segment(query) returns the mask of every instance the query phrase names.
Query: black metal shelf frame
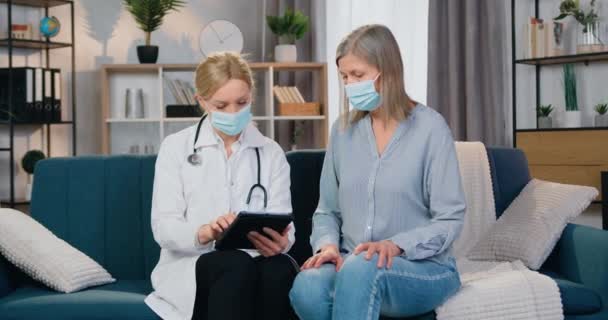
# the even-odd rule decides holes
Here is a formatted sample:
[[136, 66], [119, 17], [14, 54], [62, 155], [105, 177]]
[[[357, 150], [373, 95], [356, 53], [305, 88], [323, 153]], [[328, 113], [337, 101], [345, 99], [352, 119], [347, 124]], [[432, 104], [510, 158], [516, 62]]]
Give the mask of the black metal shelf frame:
[[[541, 88], [540, 84], [541, 78], [541, 66], [566, 64], [571, 63], [583, 63], [586, 65], [593, 61], [608, 61], [608, 52], [603, 52], [579, 54], [549, 57], [526, 59], [517, 59], [516, 20], [516, 0], [511, 0], [511, 10], [512, 72], [512, 131], [513, 147], [517, 147], [517, 132], [540, 132], [561, 131], [608, 130], [608, 128], [603, 127], [597, 128], [598, 127], [588, 128], [584, 127], [576, 128], [527, 129], [517, 129], [517, 65], [524, 65], [533, 66], [535, 69], [535, 94], [536, 106], [541, 105]], [[600, 203], [602, 208], [602, 217], [603, 229], [608, 230], [608, 172], [602, 172], [601, 176], [602, 194], [602, 201], [595, 203]], [[534, 15], [536, 19], [540, 18], [540, 11], [539, 0], [534, 0]], [[536, 119], [536, 128], [538, 128], [538, 119]]]
[[[21, 48], [43, 50], [45, 51], [45, 67], [50, 69], [50, 56], [49, 51], [58, 48], [71, 48], [71, 114], [72, 120], [58, 123], [28, 124], [15, 123], [14, 121], [6, 121], [0, 124], [9, 126], [9, 147], [0, 149], [0, 151], [9, 152], [10, 190], [9, 199], [0, 203], [12, 207], [19, 205], [26, 205], [30, 202], [21, 201], [17, 201], [15, 197], [15, 170], [13, 164], [15, 160], [15, 148], [14, 144], [15, 132], [15, 127], [23, 125], [44, 125], [46, 132], [46, 139], [47, 155], [51, 155], [51, 126], [55, 124], [62, 124], [71, 125], [72, 129], [72, 154], [76, 155], [76, 110], [75, 51], [75, 39], [74, 4], [72, 0], [0, 0], [0, 3], [7, 5], [7, 22], [8, 38], [0, 39], [0, 46], [8, 48], [8, 66], [9, 70], [8, 89], [8, 103], [9, 113], [12, 113], [13, 101], [12, 93], [13, 85], [13, 52], [15, 48]], [[14, 39], [10, 31], [12, 23], [12, 14], [13, 6], [25, 6], [40, 9], [44, 9], [45, 16], [49, 16], [49, 8], [66, 5], [69, 5], [71, 29], [71, 43], [53, 42], [48, 39], [46, 41]]]

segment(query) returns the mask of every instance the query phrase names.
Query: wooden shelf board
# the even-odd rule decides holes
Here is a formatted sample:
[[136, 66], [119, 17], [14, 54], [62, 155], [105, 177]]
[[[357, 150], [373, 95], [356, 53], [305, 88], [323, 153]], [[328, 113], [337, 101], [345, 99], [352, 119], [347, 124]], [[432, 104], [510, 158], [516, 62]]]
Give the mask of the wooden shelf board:
[[[13, 122], [14, 127], [15, 126], [32, 126], [51, 125], [62, 125], [73, 124], [73, 121], [61, 121], [59, 122]], [[0, 125], [10, 125], [10, 121], [5, 120], [1, 121], [0, 120]]]
[[[124, 72], [153, 71], [159, 70], [161, 67], [164, 71], [171, 72], [190, 71], [194, 71], [198, 65], [196, 64], [113, 64], [111, 65], [103, 65], [102, 68], [109, 72], [116, 71]], [[270, 69], [271, 66], [275, 70], [312, 70], [321, 69], [324, 67], [324, 63], [310, 62], [284, 63], [264, 62], [253, 62], [249, 64], [251, 68], [255, 70], [262, 69]]]
[[593, 131], [604, 130], [608, 130], [608, 127], [579, 127], [577, 128], [556, 128], [536, 129], [517, 129], [516, 132], [542, 132], [561, 131]]
[[[14, 205], [29, 205], [30, 203], [30, 201], [27, 201], [23, 199], [15, 199]], [[10, 201], [11, 200], [2, 200], [1, 202], [0, 200], [0, 204], [4, 206], [8, 206], [11, 204]]]
[[117, 118], [109, 118], [111, 119], [106, 119], [106, 123], [149, 123], [160, 122], [160, 119], [153, 118], [147, 119], [149, 118], [137, 119]]
[[321, 115], [317, 116], [275, 116], [274, 119], [277, 120], [325, 120], [326, 117]]
[[[62, 48], [71, 47], [71, 43], [57, 42], [37, 40], [13, 39], [12, 40], [12, 45], [14, 48], [29, 49], [55, 49]], [[9, 38], [2, 38], [0, 41], [0, 47], [9, 47]]]
[[572, 63], [587, 63], [595, 61], [608, 61], [608, 52], [593, 52], [595, 53], [590, 53], [558, 56], [538, 58], [523, 59], [515, 60], [515, 63], [519, 64], [534, 65], [556, 65]]
[[[13, 0], [11, 1], [13, 5], [26, 6], [32, 7], [47, 8], [64, 5], [72, 3], [74, 1], [66, 0]], [[9, 0], [0, 0], [0, 4], [1, 3], [7, 4]]]

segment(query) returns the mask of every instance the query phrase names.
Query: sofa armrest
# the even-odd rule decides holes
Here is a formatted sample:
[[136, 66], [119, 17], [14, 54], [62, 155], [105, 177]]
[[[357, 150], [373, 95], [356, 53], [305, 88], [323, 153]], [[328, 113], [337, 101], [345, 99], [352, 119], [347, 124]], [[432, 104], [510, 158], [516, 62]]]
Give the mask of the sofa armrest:
[[575, 224], [568, 224], [561, 237], [553, 251], [543, 266], [543, 269], [555, 272], [569, 280], [583, 284], [598, 291], [605, 302], [608, 298], [608, 231]]

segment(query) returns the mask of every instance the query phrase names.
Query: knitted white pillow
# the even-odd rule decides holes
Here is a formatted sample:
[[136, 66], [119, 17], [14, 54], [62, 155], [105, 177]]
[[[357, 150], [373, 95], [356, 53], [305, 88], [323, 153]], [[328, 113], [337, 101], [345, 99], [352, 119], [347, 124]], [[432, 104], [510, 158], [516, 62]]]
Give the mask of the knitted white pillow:
[[521, 260], [528, 267], [533, 270], [538, 270], [552, 251], [567, 224], [583, 212], [598, 195], [598, 190], [592, 187], [561, 184], [533, 179], [525, 187], [496, 222], [471, 250], [467, 255], [470, 260], [509, 261]]
[[64, 241], [60, 239], [47, 229], [29, 216], [16, 210], [4, 208], [0, 210], [0, 253], [9, 261], [31, 277], [58, 291], [69, 293], [81, 290], [88, 287], [114, 282], [115, 280], [106, 270], [93, 260]]

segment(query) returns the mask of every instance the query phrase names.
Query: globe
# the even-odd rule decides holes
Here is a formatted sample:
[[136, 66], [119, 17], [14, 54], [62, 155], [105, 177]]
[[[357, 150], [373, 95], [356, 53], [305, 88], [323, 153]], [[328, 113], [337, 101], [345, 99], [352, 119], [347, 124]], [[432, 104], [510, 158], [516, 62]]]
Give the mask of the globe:
[[61, 26], [59, 21], [56, 17], [52, 16], [53, 17], [45, 17], [41, 20], [40, 25], [40, 33], [46, 37], [52, 37], [56, 36], [59, 32]]

